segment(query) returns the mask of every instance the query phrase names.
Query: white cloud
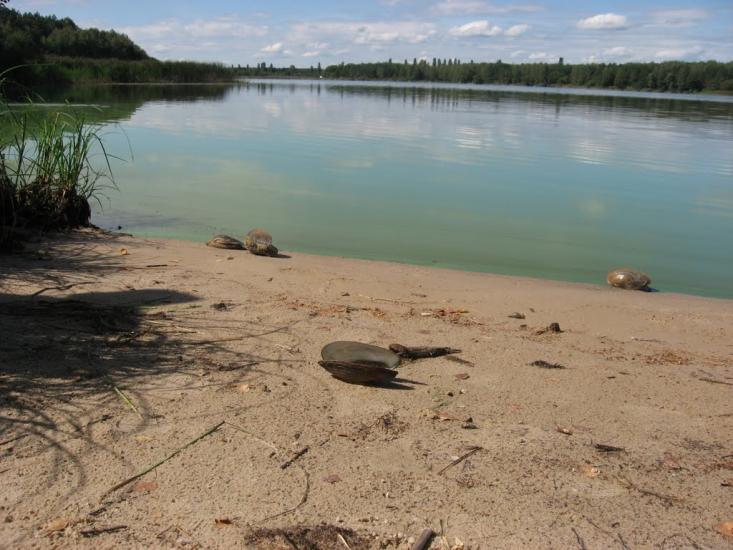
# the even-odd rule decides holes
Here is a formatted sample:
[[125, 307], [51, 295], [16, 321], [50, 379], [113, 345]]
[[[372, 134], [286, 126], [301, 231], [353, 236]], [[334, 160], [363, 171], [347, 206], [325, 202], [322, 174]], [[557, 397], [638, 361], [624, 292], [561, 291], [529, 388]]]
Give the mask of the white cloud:
[[501, 27], [492, 24], [486, 20], [481, 20], [479, 21], [475, 21], [459, 26], [451, 28], [449, 32], [452, 36], [463, 37], [490, 36], [496, 36], [502, 33]]
[[544, 61], [552, 59], [556, 59], [556, 57], [546, 52], [542, 51], [540, 52], [533, 52], [528, 55], [528, 60], [539, 61]]
[[196, 20], [189, 22], [183, 22], [177, 19], [162, 20], [148, 25], [128, 26], [117, 29], [134, 40], [144, 41], [149, 40], [172, 40], [179, 41], [183, 38], [210, 38], [219, 40], [229, 38], [244, 39], [242, 38], [264, 36], [268, 31], [267, 27], [248, 24], [243, 22], [236, 17], [223, 17], [207, 20]]
[[662, 26], [683, 27], [690, 26], [709, 17], [709, 13], [703, 9], [680, 9], [678, 10], [664, 10], [652, 12], [652, 20], [654, 24]]
[[315, 57], [319, 56], [321, 52], [318, 50], [314, 51], [308, 51], [303, 53], [302, 56], [303, 57], [309, 58], [311, 57]]
[[277, 42], [272, 44], [271, 44], [264, 47], [260, 50], [260, 52], [265, 53], [278, 53], [284, 50], [284, 44], [281, 42]]
[[509, 27], [505, 32], [504, 35], [511, 37], [515, 37], [525, 33], [532, 28], [526, 24], [520, 24]]
[[693, 46], [686, 48], [671, 48], [658, 51], [653, 55], [658, 59], [663, 60], [670, 60], [699, 59], [704, 52], [703, 48], [699, 46]]
[[622, 46], [617, 46], [604, 50], [604, 55], [612, 57], [626, 57], [631, 56], [633, 52], [629, 48]]
[[612, 13], [608, 13], [604, 14], [598, 14], [578, 21], [577, 27], [581, 29], [592, 30], [604, 29], [617, 30], [622, 30], [628, 28], [629, 24], [628, 20], [626, 16]]
[[437, 33], [434, 23], [407, 21], [395, 21], [393, 22], [319, 22], [297, 23], [292, 26], [291, 40], [301, 43], [306, 43], [323, 40], [328, 37], [363, 45], [377, 45], [392, 44], [400, 42], [414, 44], [421, 43]]
[[540, 6], [530, 5], [498, 5], [482, 0], [442, 0], [433, 6], [432, 11], [440, 15], [466, 15], [489, 14], [502, 14], [514, 12], [532, 12], [541, 10]]

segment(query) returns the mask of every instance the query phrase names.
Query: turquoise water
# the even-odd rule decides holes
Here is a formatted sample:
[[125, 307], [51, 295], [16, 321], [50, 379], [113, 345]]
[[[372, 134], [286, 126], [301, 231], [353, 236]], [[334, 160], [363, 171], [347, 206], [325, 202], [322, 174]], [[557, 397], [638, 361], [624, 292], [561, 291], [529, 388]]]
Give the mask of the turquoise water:
[[96, 223], [141, 235], [203, 241], [220, 232], [242, 237], [251, 227], [268, 228], [280, 249], [603, 284], [607, 270], [620, 266], [636, 266], [652, 275], [653, 286], [661, 290], [733, 298], [733, 98], [588, 92], [473, 86], [411, 85], [314, 81], [262, 81], [227, 87], [112, 87], [74, 92], [67, 100], [105, 105], [101, 116], [118, 124], [109, 126], [109, 148], [128, 158], [128, 139], [134, 159], [114, 165], [119, 192], [111, 192], [94, 214]]

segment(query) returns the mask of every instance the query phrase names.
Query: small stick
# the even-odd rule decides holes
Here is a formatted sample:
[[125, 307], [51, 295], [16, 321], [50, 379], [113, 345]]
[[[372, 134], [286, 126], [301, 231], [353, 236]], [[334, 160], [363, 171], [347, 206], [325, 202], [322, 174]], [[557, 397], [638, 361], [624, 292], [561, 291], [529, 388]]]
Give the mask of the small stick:
[[600, 452], [608, 453], [613, 452], [625, 452], [625, 448], [615, 446], [598, 443], [594, 445], [595, 449]]
[[81, 530], [79, 533], [85, 537], [90, 537], [99, 535], [107, 533], [111, 533], [128, 528], [128, 525], [119, 525], [115, 526], [101, 528], [93, 528]]
[[432, 539], [435, 535], [435, 532], [431, 529], [427, 527], [422, 533], [418, 539], [412, 547], [411, 550], [425, 550], [428, 546]]
[[31, 434], [27, 433], [24, 433], [26, 434], [21, 434], [17, 436], [10, 438], [0, 442], [0, 446], [9, 443], [16, 441], [29, 436]]
[[458, 464], [477, 452], [483, 448], [479, 446], [476, 446], [471, 448], [468, 452], [463, 455], [449, 464], [438, 472], [438, 475], [442, 474], [446, 470]]
[[729, 382], [722, 381], [709, 378], [698, 378], [698, 380], [710, 383], [728, 385], [733, 386], [733, 383]]
[[114, 390], [127, 406], [140, 416], [141, 419], [144, 419], [143, 415], [139, 411], [126, 395], [116, 386], [112, 386]]
[[347, 542], [344, 538], [340, 533], [337, 533], [337, 538], [344, 546], [347, 550], [351, 550], [351, 548]]
[[134, 481], [148, 473], [169, 460], [190, 446], [219, 429], [225, 422], [222, 421], [217, 424], [199, 436], [182, 446], [155, 464], [134, 475], [119, 483], [110, 489], [103, 493], [102, 498]]
[[587, 547], [584, 541], [577, 531], [573, 526], [572, 528], [571, 528], [574, 533], [576, 537], [576, 539], [581, 550], [587, 550]]
[[310, 448], [306, 446], [300, 450], [295, 453], [294, 456], [279, 466], [283, 470], [287, 468], [299, 458], [305, 454], [309, 449]]

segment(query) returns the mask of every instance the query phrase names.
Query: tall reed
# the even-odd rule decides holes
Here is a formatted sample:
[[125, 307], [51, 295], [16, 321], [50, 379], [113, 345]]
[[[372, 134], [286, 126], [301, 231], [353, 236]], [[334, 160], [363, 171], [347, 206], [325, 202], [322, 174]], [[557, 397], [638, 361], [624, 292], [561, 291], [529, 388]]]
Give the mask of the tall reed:
[[109, 159], [116, 158], [108, 153], [101, 135], [101, 125], [87, 123], [82, 116], [62, 111], [44, 112], [39, 121], [39, 112], [25, 108], [20, 111], [9, 108], [0, 96], [0, 122], [6, 130], [0, 137], [0, 221], [0, 248], [10, 247], [13, 231], [23, 227], [35, 227], [43, 229], [62, 229], [89, 225], [91, 213], [89, 201], [97, 198], [107, 188], [116, 188]]

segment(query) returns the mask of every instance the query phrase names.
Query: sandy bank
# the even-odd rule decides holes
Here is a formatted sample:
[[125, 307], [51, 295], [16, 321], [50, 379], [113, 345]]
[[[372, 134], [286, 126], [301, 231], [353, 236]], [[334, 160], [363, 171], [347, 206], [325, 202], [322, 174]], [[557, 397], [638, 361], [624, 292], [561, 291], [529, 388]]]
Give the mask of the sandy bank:
[[[353, 548], [405, 548], [426, 526], [445, 533], [432, 547], [500, 548], [727, 548], [732, 542], [713, 527], [733, 518], [733, 301], [671, 294], [622, 291], [611, 288], [291, 253], [289, 258], [266, 258], [189, 243], [81, 233], [38, 243], [22, 256], [0, 257], [0, 470], [0, 540], [3, 546], [173, 547], [177, 546], [289, 548], [287, 540], [255, 530], [331, 523], [321, 547], [343, 548], [336, 527]], [[377, 344], [446, 345], [462, 349], [461, 362], [440, 358], [402, 364], [397, 389], [348, 385], [333, 378], [316, 363], [323, 344], [340, 338]], [[105, 495], [116, 484], [162, 459], [218, 424], [219, 428], [136, 481]], [[566, 369], [542, 369], [529, 364], [540, 359], [564, 365]], [[539, 333], [551, 322], [559, 322], [563, 334]], [[448, 469], [443, 468], [477, 446], [480, 450]], [[597, 443], [621, 447], [624, 451], [600, 452]]]

